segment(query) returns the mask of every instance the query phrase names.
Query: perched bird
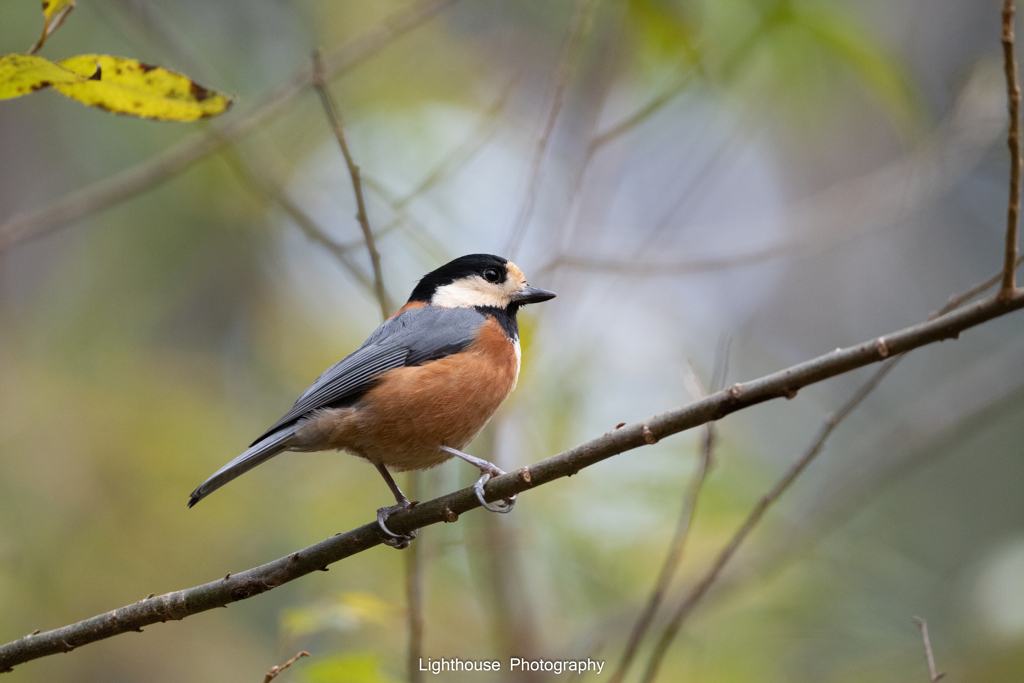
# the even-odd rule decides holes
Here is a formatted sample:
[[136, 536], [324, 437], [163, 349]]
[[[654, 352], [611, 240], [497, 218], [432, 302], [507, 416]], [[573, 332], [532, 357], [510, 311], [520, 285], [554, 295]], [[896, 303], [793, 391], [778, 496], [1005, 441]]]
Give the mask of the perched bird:
[[490, 507], [483, 497], [483, 485], [492, 477], [505, 473], [493, 464], [461, 452], [479, 433], [517, 383], [521, 358], [516, 312], [524, 305], [554, 299], [555, 293], [529, 286], [519, 267], [501, 257], [476, 253], [456, 259], [425, 275], [414, 289], [407, 303], [373, 332], [360, 348], [324, 372], [300, 395], [291, 410], [259, 437], [250, 448], [213, 474], [190, 495], [189, 508], [221, 486], [283, 451], [343, 450], [374, 463], [396, 498], [396, 505], [378, 510], [378, 523], [396, 547], [405, 547], [412, 537], [392, 533], [385, 524], [388, 514], [411, 505], [388, 472], [427, 469], [457, 456], [478, 467], [482, 475], [473, 487], [483, 507], [495, 512], [508, 512], [514, 504], [514, 497], [499, 507]]

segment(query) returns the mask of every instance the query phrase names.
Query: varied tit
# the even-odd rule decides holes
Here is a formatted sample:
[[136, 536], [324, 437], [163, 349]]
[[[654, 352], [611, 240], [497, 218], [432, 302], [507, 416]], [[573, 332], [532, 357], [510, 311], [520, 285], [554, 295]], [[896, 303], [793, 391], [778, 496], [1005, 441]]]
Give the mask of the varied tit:
[[389, 472], [431, 468], [456, 456], [478, 467], [482, 475], [473, 487], [483, 507], [495, 512], [509, 512], [515, 497], [494, 508], [485, 501], [482, 488], [490, 478], [504, 473], [496, 465], [461, 452], [478, 434], [517, 384], [521, 358], [516, 314], [523, 305], [554, 299], [555, 293], [529, 286], [517, 265], [494, 255], [476, 254], [460, 257], [425, 275], [413, 291], [407, 303], [378, 328], [359, 349], [324, 372], [299, 396], [292, 409], [255, 441], [250, 448], [209, 477], [190, 495], [189, 507], [238, 476], [283, 451], [342, 450], [373, 462], [396, 498], [396, 505], [378, 510], [378, 523], [395, 547], [406, 547], [411, 537], [393, 534], [384, 523], [391, 512], [411, 506]]

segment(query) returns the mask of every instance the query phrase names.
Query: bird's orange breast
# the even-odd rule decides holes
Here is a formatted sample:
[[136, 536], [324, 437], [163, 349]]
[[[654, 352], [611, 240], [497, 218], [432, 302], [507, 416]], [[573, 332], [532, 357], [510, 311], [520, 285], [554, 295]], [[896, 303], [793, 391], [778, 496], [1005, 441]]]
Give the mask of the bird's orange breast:
[[438, 449], [441, 444], [461, 450], [479, 433], [516, 384], [519, 367], [518, 350], [494, 319], [489, 318], [480, 328], [473, 343], [464, 351], [414, 367], [397, 368], [384, 372], [374, 387], [352, 408], [322, 413], [316, 421], [331, 432], [325, 447], [342, 449], [398, 471], [431, 467], [451, 458], [449, 454]]

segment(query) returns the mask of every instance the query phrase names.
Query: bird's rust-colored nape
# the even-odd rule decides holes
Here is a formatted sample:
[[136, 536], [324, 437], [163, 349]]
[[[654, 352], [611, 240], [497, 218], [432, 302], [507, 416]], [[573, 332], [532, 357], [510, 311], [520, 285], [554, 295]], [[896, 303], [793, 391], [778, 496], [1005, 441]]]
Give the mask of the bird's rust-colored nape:
[[394, 318], [400, 314], [408, 310], [425, 307], [423, 306], [429, 305], [424, 301], [409, 301], [399, 309], [387, 318], [390, 320]]

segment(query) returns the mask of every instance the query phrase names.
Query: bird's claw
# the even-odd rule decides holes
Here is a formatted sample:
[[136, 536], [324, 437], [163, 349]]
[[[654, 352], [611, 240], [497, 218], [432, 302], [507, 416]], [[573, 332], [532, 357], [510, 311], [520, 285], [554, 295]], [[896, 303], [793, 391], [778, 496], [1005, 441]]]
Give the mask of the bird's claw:
[[493, 477], [507, 474], [494, 464], [467, 454], [446, 445], [441, 445], [439, 448], [477, 467], [482, 474], [473, 487], [476, 496], [482, 507], [492, 512], [501, 513], [507, 513], [512, 511], [516, 498], [515, 494], [507, 498], [502, 498], [503, 504], [496, 507], [489, 505], [484, 496], [484, 485]]
[[392, 506], [378, 509], [377, 514], [377, 519], [378, 525], [385, 535], [383, 543], [396, 549], [403, 549], [409, 547], [411, 541], [417, 537], [417, 530], [413, 530], [408, 534], [397, 534], [388, 529], [385, 523], [389, 516], [395, 512], [409, 508], [417, 504], [417, 502], [411, 502], [407, 500], [403, 500]]
[[493, 477], [505, 474], [506, 472], [495, 466], [490, 470], [482, 470], [481, 476], [473, 487], [478, 500], [482, 506], [489, 511], [504, 514], [511, 512], [514, 507], [516, 499], [516, 495], [503, 499], [493, 507], [484, 499], [484, 485]]

